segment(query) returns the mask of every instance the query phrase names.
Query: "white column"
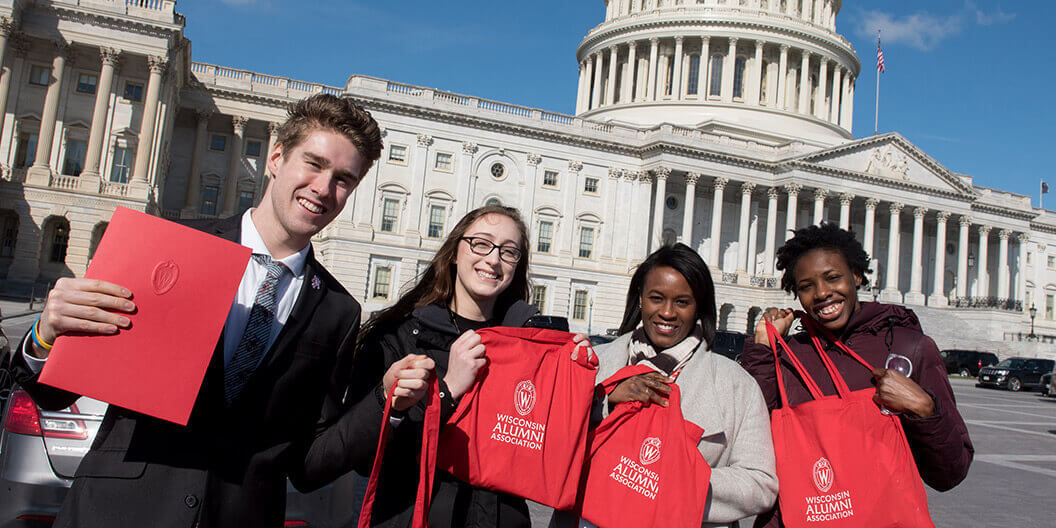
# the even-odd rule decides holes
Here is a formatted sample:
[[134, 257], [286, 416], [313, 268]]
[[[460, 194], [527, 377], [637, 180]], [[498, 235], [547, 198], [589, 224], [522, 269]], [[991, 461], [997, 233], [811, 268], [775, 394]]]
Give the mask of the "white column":
[[[457, 181], [453, 218], [457, 220], [469, 212], [469, 208], [472, 201], [470, 196], [472, 184], [474, 155], [478, 149], [478, 144], [468, 141], [462, 141], [462, 154], [458, 170], [459, 175]], [[554, 238], [556, 239], [557, 232], [554, 232]]]
[[923, 264], [922, 260], [923, 256], [924, 218], [928, 210], [922, 207], [918, 207], [913, 210], [914, 218], [913, 245], [912, 251], [910, 291], [905, 296], [905, 303], [919, 305], [923, 305], [925, 299], [922, 290]]
[[868, 198], [865, 202], [865, 216], [864, 225], [863, 246], [865, 250], [869, 255], [870, 259], [875, 258], [874, 246], [875, 220], [875, 212], [879, 201], [874, 198]]
[[855, 83], [856, 79], [850, 79], [848, 94], [845, 99], [844, 106], [846, 112], [845, 114], [845, 118], [842, 122], [845, 129], [849, 131], [853, 131], [853, 111], [855, 87]]
[[840, 113], [842, 82], [842, 67], [837, 63], [833, 69], [833, 76], [831, 108], [828, 118], [827, 118], [831, 123], [839, 125], [840, 123]]
[[748, 243], [746, 251], [747, 256], [746, 269], [748, 277], [758, 276], [757, 263], [758, 231], [759, 218], [757, 202], [750, 205], [750, 219], [749, 226]]
[[685, 175], [686, 189], [684, 200], [684, 211], [681, 238], [681, 242], [693, 248], [692, 240], [694, 217], [694, 212], [696, 192], [696, 185], [701, 175], [697, 173], [688, 173]]
[[772, 276], [774, 273], [774, 267], [776, 236], [776, 228], [778, 207], [779, 191], [777, 187], [772, 187], [767, 190], [768, 201], [767, 218], [767, 229], [765, 241], [764, 258], [764, 274]]
[[839, 196], [840, 206], [840, 210], [839, 225], [841, 229], [848, 230], [850, 229], [850, 207], [855, 195], [848, 193], [843, 193]]
[[423, 230], [421, 226], [423, 201], [425, 193], [425, 180], [428, 173], [428, 163], [430, 151], [430, 147], [433, 143], [433, 138], [426, 134], [418, 133], [416, 137], [416, 148], [412, 158], [412, 165], [410, 193], [406, 201], [407, 220], [404, 224], [404, 231], [407, 243], [415, 244], [420, 240]]
[[794, 0], [786, 2], [786, 14], [789, 16], [795, 16], [795, 12], [796, 2]]
[[814, 196], [815, 200], [814, 202], [813, 221], [813, 225], [820, 225], [824, 218], [824, 211], [825, 199], [829, 191], [819, 188], [815, 190]]
[[825, 101], [825, 97], [827, 89], [828, 65], [828, 59], [823, 56], [819, 56], [820, 63], [818, 79], [819, 84], [815, 104], [815, 117], [827, 120], [827, 106]]
[[225, 217], [234, 214], [238, 192], [238, 183], [242, 170], [242, 149], [245, 127], [248, 122], [248, 118], [236, 115], [232, 117], [233, 133], [232, 140], [228, 146], [229, 150], [228, 170], [225, 181], [225, 189], [223, 195], [223, 205], [221, 215]]
[[736, 56], [737, 44], [738, 39], [731, 37], [729, 40], [729, 45], [726, 59], [724, 61], [723, 68], [722, 87], [721, 92], [723, 101], [728, 103], [733, 101], [734, 76]]
[[618, 46], [614, 46], [610, 48], [607, 85], [605, 99], [606, 104], [612, 106], [615, 102], [616, 86], [616, 82], [618, 66]]
[[[267, 126], [268, 134], [269, 134], [267, 148], [265, 155], [271, 152], [277, 142], [279, 129], [281, 128], [281, 124], [274, 122], [268, 122]], [[265, 162], [262, 173], [263, 177], [261, 182], [258, 196], [263, 196], [271, 180], [272, 175], [268, 169]], [[355, 200], [353, 197], [353, 209], [355, 206]], [[366, 178], [365, 174], [362, 178]], [[360, 183], [362, 185], [362, 179]]]
[[809, 114], [810, 109], [809, 102], [811, 87], [809, 75], [810, 71], [810, 52], [806, 50], [802, 50], [801, 57], [800, 83], [799, 104], [797, 111], [802, 114]]
[[741, 199], [740, 220], [739, 226], [737, 272], [742, 274], [748, 270], [748, 262], [750, 255], [748, 246], [751, 200], [752, 193], [756, 184], [749, 182], [743, 182], [741, 188], [742, 195]]
[[674, 67], [672, 93], [674, 100], [682, 100], [684, 92], [683, 71], [684, 56], [683, 37], [679, 36], [675, 38]]
[[890, 203], [890, 223], [886, 277], [885, 288], [882, 293], [881, 299], [887, 302], [902, 303], [902, 295], [899, 289], [899, 262], [900, 240], [900, 211], [904, 206], [900, 203]]
[[198, 202], [200, 186], [201, 164], [208, 136], [207, 129], [209, 120], [212, 115], [212, 110], [198, 110], [195, 112], [196, 118], [196, 128], [187, 186], [185, 194], [185, 204], [184, 208], [193, 218], [198, 209]]
[[965, 216], [960, 216], [959, 221], [960, 229], [959, 233], [958, 256], [958, 264], [956, 282], [956, 299], [964, 299], [968, 297], [968, 281], [969, 283], [968, 270], [969, 233], [971, 226], [971, 219]]
[[757, 40], [755, 43], [755, 52], [753, 60], [752, 69], [748, 84], [748, 103], [753, 106], [759, 104], [761, 91], [762, 75], [763, 49], [764, 42]]
[[709, 263], [712, 270], [718, 271], [722, 271], [722, 264], [719, 259], [720, 257], [721, 228], [724, 188], [728, 184], [729, 180], [723, 177], [717, 177], [713, 183], [714, 191], [713, 195], [711, 229], [711, 242], [709, 254]]
[[1010, 277], [1010, 268], [1008, 260], [1009, 238], [1012, 234], [1011, 230], [1005, 229], [999, 230], [999, 238], [998, 281], [998, 286], [997, 299], [1013, 299], [1013, 292], [1009, 291]]
[[797, 227], [798, 199], [798, 195], [803, 186], [798, 183], [789, 183], [784, 187], [788, 195], [786, 221], [786, 240], [792, 236], [790, 231], [794, 231]]
[[1016, 300], [1020, 301], [1024, 304], [1022, 309], [1026, 310], [1030, 308], [1026, 305], [1026, 277], [1025, 277], [1027, 262], [1027, 254], [1029, 239], [1029, 233], [1019, 233], [1017, 237], [1019, 249], [1016, 285]]
[[702, 100], [707, 99], [708, 89], [708, 77], [707, 73], [710, 66], [710, 38], [704, 35], [702, 42], [700, 66], [698, 70], [698, 98]]
[[665, 206], [666, 188], [666, 182], [672, 170], [666, 167], [660, 167], [653, 171], [655, 176], [656, 182], [653, 216], [653, 224], [651, 240], [650, 251], [658, 249], [662, 244], [663, 218]]
[[56, 42], [54, 46], [55, 53], [52, 64], [51, 73], [52, 81], [46, 91], [34, 162], [29, 170], [28, 178], [35, 182], [47, 185], [50, 180], [51, 173], [50, 160], [60, 97], [67, 56], [70, 49], [67, 44]]
[[592, 55], [591, 59], [593, 64], [593, 73], [594, 77], [593, 90], [590, 108], [595, 109], [602, 106], [602, 97], [603, 67], [604, 59], [602, 53], [600, 51]]
[[648, 73], [647, 84], [647, 100], [652, 101], [657, 100], [657, 66], [659, 50], [659, 38], [650, 38], [650, 53]]
[[979, 250], [977, 264], [977, 286], [976, 297], [982, 298], [989, 297], [988, 264], [988, 254], [989, 236], [992, 226], [984, 225], [979, 226]]
[[929, 306], [936, 307], [944, 306], [948, 303], [945, 294], [945, 272], [946, 224], [951, 213], [947, 211], [940, 211], [937, 215], [936, 239], [935, 248], [935, 265], [932, 292], [927, 301]]
[[114, 72], [119, 59], [119, 50], [103, 47], [100, 51], [102, 63], [99, 80], [97, 85], [91, 126], [85, 161], [84, 170], [81, 176], [98, 178], [100, 174], [100, 162], [107, 119]]
[[789, 46], [786, 44], [780, 44], [780, 53], [778, 82], [777, 95], [777, 108], [787, 111], [786, 104], [787, 80], [788, 66], [788, 58]]
[[582, 113], [584, 110], [584, 100], [585, 86], [588, 84], [587, 79], [588, 79], [587, 74], [588, 70], [587, 63], [584, 61], [579, 63], [579, 82], [577, 95], [576, 114]]
[[627, 69], [624, 76], [624, 80], [620, 98], [620, 102], [628, 103], [637, 100], [636, 91], [636, 83], [637, 77], [636, 73], [637, 57], [637, 43], [633, 41], [628, 44], [628, 54]]
[[[147, 181], [152, 153], [152, 147], [154, 140], [154, 132], [161, 89], [162, 75], [167, 67], [167, 58], [158, 56], [149, 56], [148, 63], [150, 72], [143, 109], [143, 113], [135, 158], [135, 162], [132, 183], [145, 185]], [[237, 146], [241, 150], [241, 143]]]

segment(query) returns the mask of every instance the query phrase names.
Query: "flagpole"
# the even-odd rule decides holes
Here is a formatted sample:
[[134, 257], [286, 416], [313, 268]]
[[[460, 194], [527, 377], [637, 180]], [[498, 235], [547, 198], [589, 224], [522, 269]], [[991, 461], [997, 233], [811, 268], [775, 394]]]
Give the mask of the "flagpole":
[[1043, 180], [1039, 182], [1039, 208], [1043, 210], [1044, 210], [1043, 201], [1045, 192], [1044, 191], [1044, 187], [1045, 183]]
[[[874, 135], [878, 135], [878, 122], [879, 100], [879, 93], [880, 75], [879, 66], [876, 69], [876, 106], [874, 114]], [[878, 28], [878, 49], [880, 49], [880, 34], [881, 30]]]

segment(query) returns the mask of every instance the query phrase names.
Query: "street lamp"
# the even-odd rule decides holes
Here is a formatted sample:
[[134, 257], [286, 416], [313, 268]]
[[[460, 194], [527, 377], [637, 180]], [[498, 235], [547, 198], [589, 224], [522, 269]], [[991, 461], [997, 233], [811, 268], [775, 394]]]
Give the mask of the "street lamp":
[[877, 299], [881, 291], [881, 288], [878, 282], [874, 282], [870, 289], [873, 296], [873, 302], [877, 301]]
[[1033, 303], [1028, 311], [1030, 316], [1031, 322], [1031, 328], [1029, 336], [1028, 334], [1028, 339], [1032, 341], [1036, 340], [1037, 337], [1034, 331], [1034, 322], [1037, 312], [1036, 308]]

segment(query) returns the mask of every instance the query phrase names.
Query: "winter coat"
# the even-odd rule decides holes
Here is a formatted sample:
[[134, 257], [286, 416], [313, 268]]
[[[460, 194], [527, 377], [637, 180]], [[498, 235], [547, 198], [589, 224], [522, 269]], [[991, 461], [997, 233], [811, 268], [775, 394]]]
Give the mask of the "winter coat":
[[[901, 306], [864, 301], [847, 323], [839, 339], [874, 368], [884, 368], [888, 354], [895, 353], [905, 356], [914, 364], [910, 379], [931, 395], [934, 402], [934, 414], [926, 419], [902, 414], [901, 420], [920, 475], [925, 483], [939, 491], [950, 490], [966, 477], [974, 452], [966, 426], [957, 409], [943, 361], [933, 340], [924, 335], [916, 315], [910, 310]], [[744, 348], [741, 360], [743, 366], [758, 381], [770, 410], [781, 407], [772, 352], [768, 345], [757, 344], [750, 338]], [[825, 395], [836, 395], [836, 390], [806, 331], [786, 338], [787, 343]], [[852, 391], [873, 388], [871, 372], [834, 345], [821, 338], [826, 352]], [[781, 357], [782, 371], [790, 405], [797, 405], [811, 400], [810, 393], [787, 357]], [[775, 506], [775, 517], [761, 516], [755, 526], [780, 526], [780, 517]]]

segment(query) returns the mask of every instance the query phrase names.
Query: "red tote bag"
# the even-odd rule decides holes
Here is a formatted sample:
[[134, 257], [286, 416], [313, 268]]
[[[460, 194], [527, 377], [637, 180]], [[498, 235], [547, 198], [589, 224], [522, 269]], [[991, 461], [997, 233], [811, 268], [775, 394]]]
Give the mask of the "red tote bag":
[[[576, 512], [584, 519], [600, 527], [628, 526], [645, 527], [651, 526], [699, 528], [703, 518], [712, 470], [697, 447], [704, 430], [684, 419], [680, 408], [680, 389], [673, 383], [668, 407], [653, 405], [646, 406], [637, 401], [620, 403], [592, 432], [585, 473]], [[648, 367], [639, 365], [623, 368], [601, 384], [608, 395], [620, 381], [633, 376], [654, 371]]]
[[[838, 395], [825, 396], [799, 360], [771, 324], [767, 322], [767, 331], [774, 356], [782, 407], [772, 412], [771, 423], [780, 487], [779, 502], [783, 524], [788, 528], [883, 527], [934, 528], [927, 506], [927, 498], [899, 417], [883, 414], [872, 398], [875, 393], [873, 388], [851, 391], [824, 350], [816, 334], [821, 331], [805, 313], [799, 315], [811, 336], [812, 341], [837, 389]], [[779, 359], [779, 345], [815, 399], [796, 406], [789, 405]], [[825, 336], [868, 370], [873, 368], [850, 348], [830, 335]]]
[[596, 379], [597, 359], [591, 348], [584, 345], [573, 361], [572, 353], [576, 346], [570, 333], [544, 329], [503, 327], [483, 329], [477, 332], [486, 348], [487, 365], [470, 390], [463, 395], [455, 412], [440, 432], [437, 467], [472, 485], [525, 498], [559, 509], [570, 509], [574, 504], [586, 449], [589, 417]]

